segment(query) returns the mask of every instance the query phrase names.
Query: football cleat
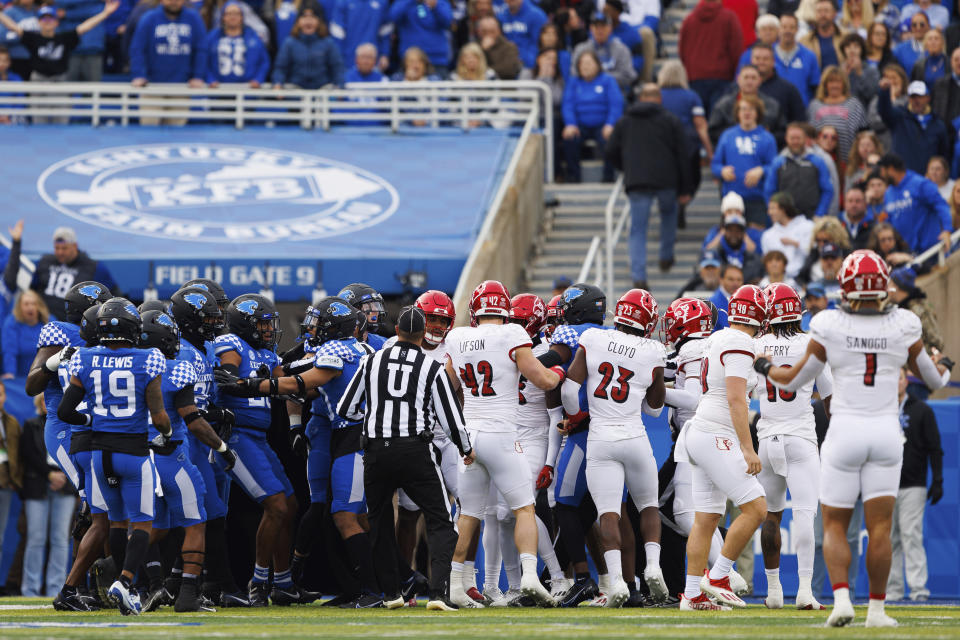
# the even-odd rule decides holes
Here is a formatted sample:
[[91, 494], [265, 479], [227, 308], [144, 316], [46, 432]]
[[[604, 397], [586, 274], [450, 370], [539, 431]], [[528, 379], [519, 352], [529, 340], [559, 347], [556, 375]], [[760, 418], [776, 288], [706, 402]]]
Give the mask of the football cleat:
[[576, 580], [572, 586], [567, 591], [559, 603], [560, 608], [576, 607], [581, 603], [595, 598], [599, 593], [596, 582], [590, 577], [586, 577], [581, 580]]
[[269, 598], [270, 592], [268, 583], [251, 583], [249, 591], [249, 606], [254, 607], [266, 607], [270, 605]]
[[421, 573], [415, 570], [412, 575], [401, 585], [401, 595], [406, 602], [421, 595], [426, 595], [429, 591], [429, 580]]
[[251, 605], [248, 595], [241, 592], [231, 593], [225, 592], [221, 592], [219, 599], [220, 606], [225, 608], [240, 607], [250, 607]]
[[77, 592], [65, 594], [64, 591], [60, 591], [57, 595], [53, 602], [54, 609], [58, 611], [81, 612], [88, 612], [93, 610]]
[[540, 581], [538, 576], [532, 572], [521, 577], [520, 591], [525, 596], [531, 597], [538, 605], [546, 607], [555, 607], [557, 603]]
[[165, 587], [161, 587], [150, 592], [142, 604], [144, 612], [150, 612], [155, 611], [162, 606], [171, 606], [175, 604], [176, 599]]
[[307, 591], [295, 584], [290, 585], [292, 586], [282, 588], [275, 586], [270, 593], [270, 599], [273, 604], [279, 606], [288, 606], [292, 604], [308, 604], [313, 602], [320, 597], [321, 593]]
[[574, 583], [573, 579], [563, 578], [550, 581], [551, 588], [550, 593], [552, 597], [559, 602]]
[[630, 595], [629, 589], [622, 578], [618, 577], [611, 581], [611, 585], [609, 591], [606, 595], [606, 601], [604, 606], [608, 608], [619, 608], [629, 599]]
[[495, 607], [504, 607], [508, 606], [509, 598], [497, 587], [484, 588], [483, 596], [491, 602], [486, 606]]
[[321, 606], [328, 607], [339, 607], [342, 605], [355, 600], [357, 596], [340, 594], [324, 602], [323, 602]]
[[642, 594], [638, 591], [633, 591], [629, 596], [627, 600], [623, 603], [622, 608], [641, 608], [647, 606]]
[[350, 602], [340, 605], [340, 608], [349, 609], [361, 609], [382, 608], [384, 605], [383, 599], [378, 595], [370, 593], [362, 593], [358, 598]]
[[457, 611], [460, 607], [445, 597], [434, 597], [428, 600], [426, 607], [427, 611]]
[[401, 608], [405, 606], [405, 602], [402, 596], [398, 595], [388, 599], [384, 598], [383, 604], [384, 608], [390, 609], [392, 610]]
[[848, 601], [835, 604], [831, 611], [825, 626], [838, 627], [845, 626], [854, 620], [855, 612], [852, 603]]
[[768, 593], [764, 601], [766, 608], [771, 609], [782, 609], [784, 606], [784, 599], [782, 589], [768, 589]]
[[465, 591], [466, 595], [476, 602], [483, 605], [488, 605], [492, 603], [492, 599], [488, 598], [483, 594], [475, 587], [471, 587]]
[[746, 603], [738, 596], [734, 593], [731, 587], [729, 577], [726, 576], [718, 580], [709, 579], [709, 572], [705, 572], [703, 577], [700, 582], [701, 591], [722, 604], [742, 608], [746, 607]]
[[174, 605], [174, 610], [179, 613], [186, 612], [213, 612], [217, 611], [211, 606], [208, 606], [202, 597], [198, 594], [196, 585], [184, 582], [179, 594]]
[[878, 611], [872, 612], [868, 610], [865, 625], [867, 627], [894, 627], [898, 626], [897, 620], [891, 617], [882, 611]]
[[119, 575], [112, 557], [107, 557], [99, 559], [93, 563], [90, 572], [94, 579], [96, 587], [96, 593], [102, 603], [109, 603], [114, 606], [107, 594], [111, 586], [117, 579]]
[[655, 601], [660, 602], [664, 601], [668, 597], [669, 593], [661, 568], [658, 566], [651, 566], [644, 569], [643, 576], [644, 580], [647, 585], [651, 596]]
[[521, 594], [509, 600], [508, 606], [519, 608], [529, 608], [536, 607], [537, 604], [532, 597]]
[[728, 577], [733, 591], [736, 595], [741, 596], [749, 595], [751, 592], [751, 588], [744, 578], [735, 570], [732, 569]]
[[705, 593], [702, 593], [693, 599], [689, 599], [681, 593], [680, 598], [679, 609], [682, 611], [691, 611], [695, 610], [710, 611], [728, 611], [732, 610], [730, 607], [716, 603], [708, 597]]
[[[463, 587], [457, 588], [452, 586], [450, 590], [450, 596], [449, 600], [454, 604], [460, 608], [484, 608], [484, 605], [471, 598], [462, 588]], [[497, 592], [502, 600], [503, 596], [497, 588]]]
[[798, 610], [824, 610], [827, 608], [817, 601], [811, 592], [798, 592], [796, 599], [795, 605]]
[[118, 579], [111, 586], [107, 592], [108, 597], [118, 608], [124, 615], [140, 615], [142, 611], [142, 607], [139, 596], [133, 589], [128, 588], [121, 583]]

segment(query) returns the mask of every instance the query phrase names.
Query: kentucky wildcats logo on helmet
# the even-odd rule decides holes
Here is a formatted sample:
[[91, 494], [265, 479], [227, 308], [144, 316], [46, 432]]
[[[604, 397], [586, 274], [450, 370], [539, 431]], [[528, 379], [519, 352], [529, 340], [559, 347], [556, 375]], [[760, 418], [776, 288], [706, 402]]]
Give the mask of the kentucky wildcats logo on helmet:
[[191, 293], [184, 295], [184, 300], [193, 307], [198, 310], [202, 309], [206, 302], [206, 299], [203, 295], [195, 293]]
[[95, 285], [87, 285], [80, 288], [79, 291], [80, 295], [82, 295], [93, 300], [98, 300], [103, 293], [101, 288]]
[[342, 317], [349, 316], [353, 311], [345, 304], [334, 302], [329, 305], [328, 311], [332, 316], [337, 317]]
[[168, 315], [164, 314], [161, 314], [156, 317], [156, 323], [160, 325], [166, 326], [172, 328], [176, 327], [174, 323]]
[[250, 315], [254, 314], [259, 306], [257, 300], [244, 300], [237, 304], [236, 307], [238, 310], [245, 314]]
[[124, 310], [129, 314], [135, 318], [139, 319], [140, 315], [136, 307], [132, 303], [124, 306]]
[[198, 143], [171, 143], [107, 148], [69, 157], [49, 167], [37, 182], [38, 192], [47, 204], [66, 215], [114, 231], [185, 241], [229, 243], [266, 243], [293, 236], [303, 240], [343, 235], [379, 224], [394, 214], [400, 201], [396, 189], [383, 178], [358, 167], [317, 156], [274, 149], [235, 145]]
[[345, 288], [338, 293], [336, 297], [342, 298], [344, 300], [348, 302], [352, 301], [355, 296], [355, 292], [348, 288]]
[[574, 288], [572, 287], [565, 290], [563, 294], [563, 300], [565, 303], [569, 303], [583, 295], [584, 291], [579, 288]]

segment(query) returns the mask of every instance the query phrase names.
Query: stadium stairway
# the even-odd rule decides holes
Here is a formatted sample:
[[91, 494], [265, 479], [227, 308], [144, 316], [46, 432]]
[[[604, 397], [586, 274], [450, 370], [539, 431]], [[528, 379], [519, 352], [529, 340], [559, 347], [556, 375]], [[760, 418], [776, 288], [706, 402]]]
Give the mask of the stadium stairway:
[[[570, 184], [558, 184], [545, 186], [545, 199], [554, 204], [546, 210], [542, 231], [525, 275], [529, 290], [549, 299], [555, 277], [565, 276], [573, 280], [578, 276], [594, 235], [604, 235], [604, 210], [611, 191], [611, 185], [599, 183]], [[663, 310], [670, 303], [683, 285], [693, 274], [703, 239], [710, 228], [717, 222], [720, 205], [718, 189], [712, 180], [705, 177], [695, 199], [687, 209], [687, 224], [685, 229], [678, 229], [675, 256], [676, 263], [668, 273], [661, 273], [658, 266], [660, 219], [658, 210], [654, 206], [648, 231], [648, 281], [651, 290]], [[632, 287], [629, 268], [629, 220], [614, 252], [614, 292], [607, 293], [613, 299]], [[622, 195], [616, 207], [617, 217], [627, 201]], [[591, 281], [596, 277], [592, 271], [587, 281]]]

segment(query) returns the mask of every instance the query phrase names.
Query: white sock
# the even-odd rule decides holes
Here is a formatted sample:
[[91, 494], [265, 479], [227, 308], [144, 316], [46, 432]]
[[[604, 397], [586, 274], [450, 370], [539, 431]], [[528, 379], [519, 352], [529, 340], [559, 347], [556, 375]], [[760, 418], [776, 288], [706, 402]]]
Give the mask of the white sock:
[[521, 577], [521, 570], [519, 560], [519, 554], [514, 539], [515, 519], [511, 517], [507, 519], [499, 520], [500, 527], [499, 532], [499, 544], [501, 555], [503, 559], [503, 567], [508, 579], [508, 587], [511, 589], [518, 588]]
[[848, 588], [838, 588], [833, 591], [834, 599], [835, 603], [835, 607], [843, 604], [852, 605]]
[[463, 578], [462, 582], [464, 590], [468, 590], [477, 587], [476, 580], [475, 562], [471, 561], [467, 561], [463, 563]]
[[721, 554], [710, 570], [709, 577], [712, 580], [719, 580], [729, 575], [733, 565], [734, 560], [729, 559]]
[[608, 567], [608, 573], [600, 574], [598, 576], [598, 588], [601, 593], [604, 593], [609, 590], [609, 564]]
[[685, 583], [684, 596], [688, 599], [693, 599], [697, 597], [701, 594], [700, 583], [701, 578], [699, 576], [687, 574]]
[[782, 587], [780, 582], [779, 567], [772, 569], [765, 569], [766, 579], [767, 577], [768, 590], [778, 591], [782, 591]]
[[537, 577], [537, 559], [536, 555], [527, 553], [520, 553], [520, 560], [522, 575], [532, 575]]
[[885, 612], [884, 600], [880, 599], [875, 599], [871, 598], [868, 602], [868, 616], [872, 614], [875, 615], [883, 615]]
[[604, 552], [604, 560], [606, 564], [608, 572], [608, 580], [614, 582], [622, 576], [621, 553], [619, 549]]
[[463, 580], [464, 564], [457, 562], [451, 562], [451, 570], [450, 581], [451, 589], [459, 587], [459, 589], [463, 590]]
[[564, 577], [562, 570], [557, 559], [549, 533], [545, 525], [537, 515], [536, 521], [538, 532], [538, 552], [549, 572], [552, 581], [562, 580]]
[[812, 594], [812, 576], [806, 575], [808, 576], [800, 575], [799, 580], [798, 593], [803, 593]]
[[499, 534], [500, 525], [495, 513], [485, 517], [482, 538], [485, 559], [484, 566], [484, 590], [499, 588], [499, 584], [501, 568], [501, 558]]
[[652, 567], [659, 568], [660, 562], [661, 545], [659, 543], [651, 542], [645, 542], [644, 546], [646, 557], [646, 567]]

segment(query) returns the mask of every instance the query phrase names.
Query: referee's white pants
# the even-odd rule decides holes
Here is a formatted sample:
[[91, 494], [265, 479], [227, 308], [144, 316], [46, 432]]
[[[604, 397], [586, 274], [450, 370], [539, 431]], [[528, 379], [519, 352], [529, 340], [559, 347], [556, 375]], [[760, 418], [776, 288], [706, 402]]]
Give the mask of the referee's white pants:
[[644, 435], [613, 441], [601, 440], [588, 436], [586, 463], [586, 477], [588, 489], [594, 501], [599, 515], [607, 513], [621, 514], [623, 491], [625, 484], [638, 510], [658, 505], [658, 469], [648, 438]]
[[491, 483], [502, 496], [511, 510], [516, 510], [534, 503], [533, 485], [530, 475], [530, 468], [518, 445], [515, 433], [478, 431], [469, 434], [477, 459], [472, 465], [465, 465], [461, 458], [458, 463], [458, 482], [461, 514], [483, 520], [490, 500], [490, 487]]
[[892, 553], [891, 571], [887, 583], [887, 591], [888, 599], [902, 599], [904, 595], [904, 568], [911, 599], [929, 597], [930, 593], [926, 586], [928, 575], [926, 554], [923, 543], [923, 520], [927, 495], [927, 487], [906, 487], [899, 490], [895, 506], [891, 531]]

